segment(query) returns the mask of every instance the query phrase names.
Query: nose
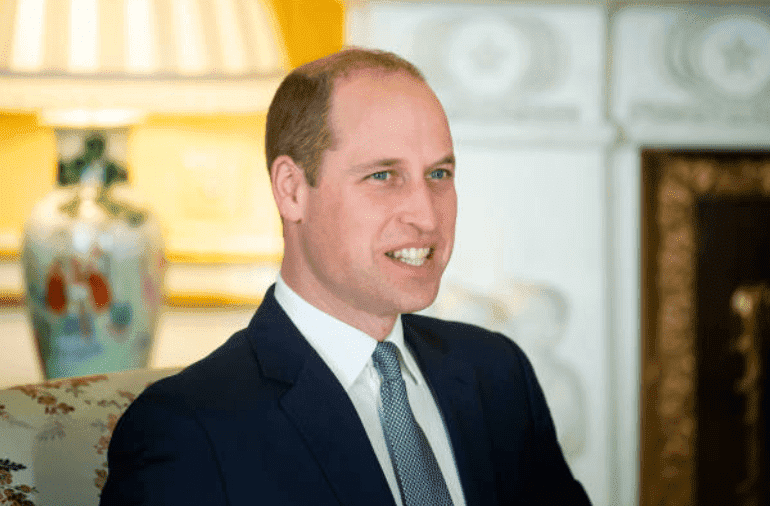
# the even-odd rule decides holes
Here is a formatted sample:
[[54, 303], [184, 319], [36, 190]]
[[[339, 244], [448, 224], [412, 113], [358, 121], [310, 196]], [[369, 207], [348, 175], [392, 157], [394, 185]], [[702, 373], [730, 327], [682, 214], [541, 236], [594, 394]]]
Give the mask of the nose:
[[402, 205], [401, 221], [416, 228], [422, 232], [431, 232], [437, 228], [440, 218], [437, 208], [436, 196], [425, 180], [416, 181], [409, 185], [409, 191], [405, 193]]

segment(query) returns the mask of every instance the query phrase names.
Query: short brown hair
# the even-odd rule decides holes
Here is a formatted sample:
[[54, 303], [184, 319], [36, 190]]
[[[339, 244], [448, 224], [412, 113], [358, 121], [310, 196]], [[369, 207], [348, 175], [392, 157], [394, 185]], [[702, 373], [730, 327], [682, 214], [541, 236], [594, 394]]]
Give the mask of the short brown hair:
[[356, 71], [374, 69], [389, 73], [404, 71], [420, 81], [425, 81], [420, 71], [412, 64], [394, 53], [376, 50], [351, 47], [301, 66], [293, 70], [280, 84], [270, 105], [267, 116], [265, 145], [268, 172], [277, 156], [288, 155], [304, 171], [307, 182], [312, 186], [316, 186], [321, 158], [324, 151], [333, 145], [333, 134], [328, 119], [334, 83], [340, 78], [345, 77]]

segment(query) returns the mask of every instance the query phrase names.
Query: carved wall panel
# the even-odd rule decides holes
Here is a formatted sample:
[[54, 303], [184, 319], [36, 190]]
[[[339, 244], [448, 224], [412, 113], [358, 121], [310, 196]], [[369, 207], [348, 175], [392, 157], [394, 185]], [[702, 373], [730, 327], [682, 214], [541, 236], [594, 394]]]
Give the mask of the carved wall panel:
[[648, 123], [667, 126], [680, 125], [707, 125], [715, 123], [741, 129], [770, 127], [770, 7], [714, 7], [682, 6], [666, 8], [626, 8], [617, 14], [614, 26], [616, 51], [615, 70], [612, 84], [614, 107], [620, 121], [631, 124]]
[[[568, 67], [568, 50], [564, 40], [552, 25], [535, 16], [501, 12], [500, 17], [478, 13], [469, 17], [461, 14], [449, 15], [442, 19], [430, 19], [418, 26], [413, 50], [415, 59], [446, 104], [448, 114], [457, 117], [477, 117], [524, 121], [579, 121], [580, 113], [577, 103], [549, 103], [541, 98], [553, 93], [564, 84]], [[532, 104], [532, 97], [541, 99]]]

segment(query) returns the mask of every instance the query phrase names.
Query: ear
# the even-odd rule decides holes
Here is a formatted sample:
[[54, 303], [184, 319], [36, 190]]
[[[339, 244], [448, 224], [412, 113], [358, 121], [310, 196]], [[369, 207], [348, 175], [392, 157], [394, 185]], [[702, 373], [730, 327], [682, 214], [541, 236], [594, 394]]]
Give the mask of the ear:
[[288, 222], [300, 223], [304, 216], [306, 195], [308, 190], [308, 185], [303, 170], [287, 155], [281, 155], [275, 159], [270, 169], [272, 190], [281, 217]]

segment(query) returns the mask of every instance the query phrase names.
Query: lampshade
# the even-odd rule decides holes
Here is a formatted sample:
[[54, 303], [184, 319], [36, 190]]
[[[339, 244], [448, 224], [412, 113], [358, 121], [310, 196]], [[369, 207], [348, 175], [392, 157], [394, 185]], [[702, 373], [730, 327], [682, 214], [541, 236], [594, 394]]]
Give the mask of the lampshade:
[[246, 113], [265, 109], [287, 68], [285, 48], [270, 6], [262, 0], [1, 0], [0, 5], [0, 109], [18, 111], [60, 110], [64, 109], [134, 111], [165, 113]]

